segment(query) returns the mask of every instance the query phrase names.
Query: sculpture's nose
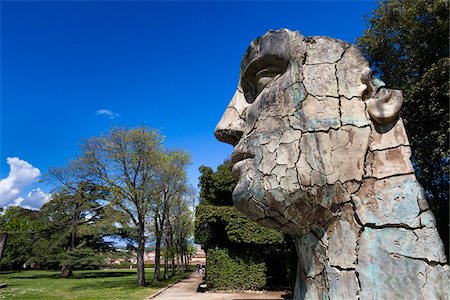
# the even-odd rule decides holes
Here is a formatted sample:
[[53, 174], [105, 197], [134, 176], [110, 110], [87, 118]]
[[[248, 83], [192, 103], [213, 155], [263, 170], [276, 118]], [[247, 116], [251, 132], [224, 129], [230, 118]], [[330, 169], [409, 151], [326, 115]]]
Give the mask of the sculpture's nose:
[[237, 90], [230, 103], [227, 107], [220, 121], [216, 127], [214, 133], [217, 139], [223, 142], [228, 143], [234, 146], [238, 143], [240, 139], [243, 134], [245, 127], [245, 113], [247, 108], [249, 104], [245, 100], [245, 98], [241, 89], [240, 84]]

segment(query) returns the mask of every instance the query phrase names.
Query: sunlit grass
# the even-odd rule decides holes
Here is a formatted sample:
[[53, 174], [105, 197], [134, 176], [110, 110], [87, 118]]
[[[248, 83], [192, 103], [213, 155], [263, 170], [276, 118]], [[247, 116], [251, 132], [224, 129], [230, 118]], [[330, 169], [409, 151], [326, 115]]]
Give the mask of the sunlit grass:
[[5, 272], [0, 273], [0, 283], [5, 283], [9, 286], [0, 290], [0, 299], [109, 299], [143, 299], [155, 293], [160, 289], [174, 282], [187, 275], [187, 273], [177, 275], [165, 281], [157, 282], [152, 281], [154, 273], [152, 269], [146, 269], [146, 274], [147, 287], [136, 287], [136, 269], [133, 270], [105, 270], [83, 271], [75, 271], [71, 278], [59, 278], [59, 272], [53, 271], [45, 271], [39, 270], [35, 271]]

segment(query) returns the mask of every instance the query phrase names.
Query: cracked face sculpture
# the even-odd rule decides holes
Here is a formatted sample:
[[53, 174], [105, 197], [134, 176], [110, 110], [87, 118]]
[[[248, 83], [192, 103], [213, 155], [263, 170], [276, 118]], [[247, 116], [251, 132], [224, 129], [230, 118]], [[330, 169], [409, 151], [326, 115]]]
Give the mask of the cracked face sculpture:
[[215, 131], [216, 138], [235, 146], [232, 156], [233, 172], [239, 179], [233, 195], [235, 206], [252, 219], [265, 226], [282, 230], [294, 237], [298, 258], [297, 275], [293, 299], [449, 299], [448, 286], [450, 275], [442, 243], [436, 230], [434, 217], [427, 205], [422, 188], [415, 178], [410, 159], [411, 152], [402, 120], [398, 115], [403, 99], [400, 91], [387, 89], [382, 82], [373, 77], [368, 64], [356, 47], [339, 40], [326, 37], [303, 37], [300, 33], [287, 30], [269, 31], [251, 43], [242, 61], [238, 88]]
[[276, 31], [270, 31], [250, 44], [242, 60], [238, 88], [215, 130], [216, 137], [221, 141], [232, 144], [235, 148], [232, 154], [233, 172], [239, 179], [233, 194], [235, 206], [252, 219], [265, 226], [278, 229], [295, 236], [300, 236], [313, 230], [323, 228], [332, 219], [336, 205], [350, 201], [350, 195], [358, 189], [365, 171], [366, 156], [371, 139], [376, 138], [376, 132], [389, 127], [397, 120], [402, 101], [401, 92], [383, 88], [383, 83], [373, 78], [368, 63], [356, 47], [342, 41], [326, 37], [303, 37], [300, 33], [283, 29]]

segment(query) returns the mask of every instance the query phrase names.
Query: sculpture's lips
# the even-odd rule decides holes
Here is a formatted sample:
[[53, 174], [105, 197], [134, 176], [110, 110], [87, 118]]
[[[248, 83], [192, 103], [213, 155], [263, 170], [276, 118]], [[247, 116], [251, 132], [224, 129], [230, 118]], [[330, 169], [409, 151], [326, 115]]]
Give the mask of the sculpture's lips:
[[252, 154], [240, 152], [233, 152], [231, 158], [233, 164], [232, 171], [233, 176], [238, 180], [244, 169], [246, 166], [246, 160], [249, 159], [254, 158], [254, 155]]
[[231, 156], [231, 158], [233, 165], [239, 162], [248, 158], [254, 158], [254, 155], [249, 153], [239, 152], [233, 152]]

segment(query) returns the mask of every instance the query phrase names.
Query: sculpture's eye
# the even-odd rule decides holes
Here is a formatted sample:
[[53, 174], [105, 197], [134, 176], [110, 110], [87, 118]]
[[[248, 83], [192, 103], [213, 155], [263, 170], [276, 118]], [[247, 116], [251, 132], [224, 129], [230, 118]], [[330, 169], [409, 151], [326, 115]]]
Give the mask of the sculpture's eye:
[[271, 66], [258, 72], [255, 77], [256, 85], [256, 91], [255, 98], [275, 77], [279, 76], [281, 71], [279, 67], [275, 66]]
[[273, 57], [266, 57], [254, 62], [250, 64], [242, 78], [241, 82], [245, 98], [248, 103], [253, 103], [258, 96], [264, 89], [267, 85], [278, 77], [285, 72], [286, 68], [287, 62], [282, 61], [278, 60]]

